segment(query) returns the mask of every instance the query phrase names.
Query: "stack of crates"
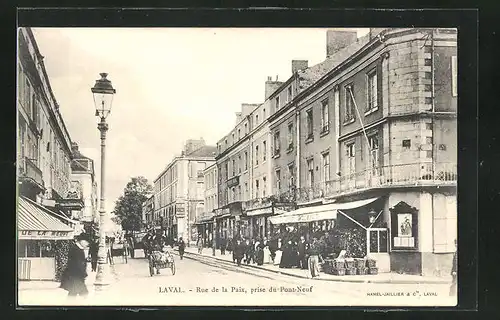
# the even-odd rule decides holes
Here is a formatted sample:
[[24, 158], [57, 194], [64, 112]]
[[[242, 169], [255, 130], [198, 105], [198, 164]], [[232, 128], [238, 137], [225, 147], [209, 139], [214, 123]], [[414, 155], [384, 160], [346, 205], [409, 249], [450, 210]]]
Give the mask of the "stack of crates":
[[366, 264], [368, 268], [368, 274], [373, 275], [377, 275], [378, 273], [378, 267], [376, 265], [376, 260], [372, 259], [368, 259]]
[[356, 258], [355, 260], [356, 274], [359, 275], [365, 275], [368, 273], [368, 269], [366, 266], [366, 260], [361, 258]]
[[353, 259], [346, 259], [345, 262], [345, 267], [346, 269], [345, 274], [348, 275], [356, 275], [356, 269], [355, 260]]
[[333, 260], [333, 265], [332, 274], [337, 275], [344, 275], [346, 274], [345, 263], [343, 260]]

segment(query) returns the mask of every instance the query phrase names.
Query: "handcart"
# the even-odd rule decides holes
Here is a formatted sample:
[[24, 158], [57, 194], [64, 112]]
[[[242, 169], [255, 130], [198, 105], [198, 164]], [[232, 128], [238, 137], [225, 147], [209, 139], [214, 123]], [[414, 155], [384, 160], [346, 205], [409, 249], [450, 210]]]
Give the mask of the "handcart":
[[168, 251], [164, 252], [160, 251], [152, 251], [148, 256], [149, 264], [149, 268], [150, 276], [154, 275], [156, 268], [159, 272], [159, 269], [170, 269], [174, 276], [176, 271], [174, 258], [172, 254]]

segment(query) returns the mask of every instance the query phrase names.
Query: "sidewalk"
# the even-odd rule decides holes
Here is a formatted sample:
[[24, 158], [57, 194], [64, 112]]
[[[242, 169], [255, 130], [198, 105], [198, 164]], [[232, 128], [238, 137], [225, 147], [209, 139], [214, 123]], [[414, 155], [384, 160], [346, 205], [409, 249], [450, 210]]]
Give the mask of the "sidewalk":
[[[391, 273], [381, 273], [377, 275], [351, 275], [339, 276], [322, 273], [318, 280], [327, 281], [347, 282], [360, 283], [380, 283], [403, 284], [451, 284], [451, 276], [443, 277], [427, 277], [414, 275]], [[285, 275], [301, 278], [309, 278], [307, 270], [303, 270], [295, 268], [289, 269], [282, 269], [277, 265], [265, 264], [261, 266], [254, 264], [244, 265], [242, 262], [242, 266], [255, 268]], [[216, 257], [212, 256], [212, 248], [204, 248], [201, 256], [227, 262], [232, 262], [232, 253], [226, 251], [226, 255], [221, 255], [220, 250], [216, 250]], [[194, 257], [199, 256], [196, 248], [189, 247], [185, 249], [186, 256], [189, 257], [190, 255]]]

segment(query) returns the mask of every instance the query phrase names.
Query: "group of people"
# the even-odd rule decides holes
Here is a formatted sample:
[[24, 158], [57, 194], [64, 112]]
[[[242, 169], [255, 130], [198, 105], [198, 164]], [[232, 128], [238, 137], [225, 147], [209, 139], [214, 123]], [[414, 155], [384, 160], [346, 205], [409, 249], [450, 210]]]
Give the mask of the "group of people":
[[155, 234], [151, 229], [142, 239], [142, 242], [145, 256], [147, 257], [152, 251], [161, 251], [166, 246], [174, 247], [176, 244], [178, 247], [179, 254], [181, 261], [184, 255], [185, 249], [185, 242], [181, 236], [178, 241], [169, 240], [162, 234], [161, 230], [157, 230]]
[[233, 262], [239, 266], [242, 264], [258, 264], [256, 265], [270, 264], [279, 265], [280, 268], [297, 268], [309, 270], [310, 276], [314, 278], [319, 276], [319, 264], [322, 259], [321, 254], [322, 249], [316, 237], [310, 242], [306, 241], [305, 237], [301, 236], [298, 242], [290, 238], [283, 240], [280, 236], [270, 241], [266, 237], [258, 239], [246, 239], [242, 237], [236, 237], [227, 241], [224, 239], [220, 239], [220, 246], [221, 254], [224, 255], [226, 250], [232, 252]]

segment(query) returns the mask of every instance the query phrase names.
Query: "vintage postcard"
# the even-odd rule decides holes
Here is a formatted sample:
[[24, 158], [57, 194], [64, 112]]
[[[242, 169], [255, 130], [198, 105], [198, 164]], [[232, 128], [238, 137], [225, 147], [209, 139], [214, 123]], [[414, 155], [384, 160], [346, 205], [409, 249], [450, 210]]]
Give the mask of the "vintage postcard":
[[17, 83], [18, 151], [17, 270], [19, 306], [47, 305], [266, 306], [457, 306], [457, 28], [56, 28], [22, 27], [18, 29]]

